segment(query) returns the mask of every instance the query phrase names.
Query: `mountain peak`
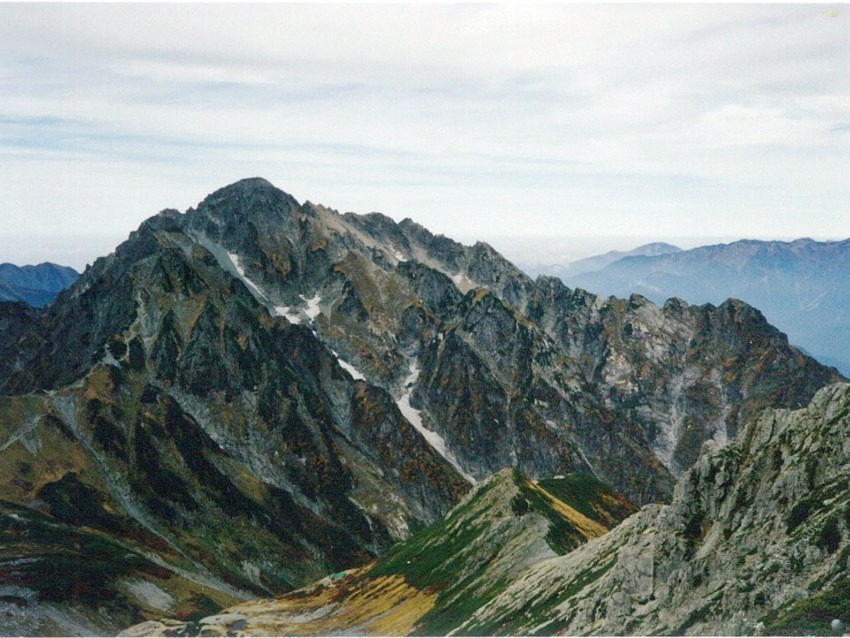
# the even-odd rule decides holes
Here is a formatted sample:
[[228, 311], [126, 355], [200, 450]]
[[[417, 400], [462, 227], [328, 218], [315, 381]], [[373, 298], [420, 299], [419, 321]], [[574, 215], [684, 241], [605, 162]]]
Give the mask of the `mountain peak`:
[[260, 177], [253, 177], [249, 178], [244, 178], [230, 185], [226, 186], [218, 190], [224, 190], [233, 188], [250, 189], [264, 189], [268, 188], [275, 189], [277, 188], [267, 179]]
[[233, 237], [243, 240], [246, 233], [253, 233], [248, 222], [260, 228], [275, 227], [290, 220], [302, 207], [292, 196], [276, 187], [266, 179], [256, 177], [241, 180], [217, 190], [208, 196], [198, 205], [197, 209], [189, 211], [189, 228], [218, 241], [225, 237]]
[[240, 180], [215, 191], [202, 202], [199, 208], [235, 200], [266, 197], [275, 200], [285, 201], [290, 205], [298, 206], [298, 202], [289, 194], [278, 188], [269, 181], [260, 177], [254, 177]]
[[[0, 308], [0, 525], [7, 502], [23, 509], [35, 502], [74, 534], [88, 527], [186, 574], [189, 568], [226, 599], [291, 591], [327, 574], [356, 568], [376, 586], [406, 583], [415, 599], [434, 605], [421, 631], [440, 636], [453, 628], [453, 609], [480, 607], [529, 563], [556, 555], [603, 531], [587, 496], [589, 479], [568, 479], [575, 471], [594, 476], [638, 503], [670, 499], [674, 473], [686, 470], [706, 439], [727, 440], [760, 408], [797, 406], [837, 376], [791, 349], [755, 312], [731, 303], [721, 309], [690, 307], [667, 313], [639, 298], [607, 300], [549, 282], [539, 287], [486, 244], [463, 245], [408, 221], [397, 224], [384, 215], [350, 215], [297, 201], [268, 182], [254, 177], [218, 190], [184, 215], [168, 211], [145, 223], [110, 255], [100, 259], [44, 312]], [[129, 581], [175, 600], [149, 613], [185, 615], [208, 608], [184, 587], [128, 565], [101, 578], [70, 574], [59, 605], [99, 624], [101, 598], [75, 599], [82, 586], [120, 597], [127, 613], [113, 614], [86, 634], [110, 633], [147, 606], [148, 597], [127, 589]], [[19, 587], [30, 585], [46, 614], [56, 597], [50, 564], [39, 560], [14, 577]], [[444, 524], [389, 552], [390, 546], [443, 517], [469, 488], [509, 465], [524, 474], [500, 474], [461, 505]], [[101, 564], [113, 550], [75, 550], [71, 542], [53, 565]], [[36, 521], [20, 528], [17, 559], [31, 558]], [[575, 486], [583, 494], [570, 510], [565, 499]], [[29, 624], [6, 634], [49, 633]], [[54, 634], [83, 633], [66, 622]], [[390, 636], [398, 631], [383, 623], [375, 632]], [[367, 566], [379, 555], [387, 556], [379, 570]]]

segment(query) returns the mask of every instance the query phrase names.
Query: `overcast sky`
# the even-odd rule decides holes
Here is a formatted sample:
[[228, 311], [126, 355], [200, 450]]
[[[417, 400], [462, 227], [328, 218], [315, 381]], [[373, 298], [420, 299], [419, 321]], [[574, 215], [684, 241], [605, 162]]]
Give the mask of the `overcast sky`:
[[445, 4], [386, 5], [32, 4], [0, 4], [0, 261], [33, 262], [48, 258], [78, 267], [110, 249], [149, 216], [167, 207], [185, 210], [216, 189], [244, 177], [262, 175], [297, 198], [362, 213], [378, 210], [400, 220], [408, 216], [435, 231], [459, 238], [522, 236], [554, 239], [593, 236], [658, 239], [682, 237], [846, 238], [850, 233], [850, 5], [832, 5], [525, 5]]

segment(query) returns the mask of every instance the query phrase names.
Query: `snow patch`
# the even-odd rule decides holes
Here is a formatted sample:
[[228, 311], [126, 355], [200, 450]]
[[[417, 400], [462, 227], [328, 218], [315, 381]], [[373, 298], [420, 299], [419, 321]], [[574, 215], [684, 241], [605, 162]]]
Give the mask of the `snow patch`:
[[290, 323], [297, 324], [301, 324], [301, 319], [296, 309], [290, 307], [284, 306], [274, 306], [274, 312], [275, 316], [285, 317]]
[[302, 295], [298, 296], [307, 303], [307, 307], [304, 311], [311, 323], [321, 312], [319, 305], [322, 299], [319, 293], [317, 292], [312, 299], [308, 299]]
[[342, 359], [336, 351], [330, 348], [330, 351], [334, 356], [337, 360], [338, 364], [352, 376], [354, 380], [362, 380], [367, 381], [366, 377], [357, 369], [352, 365], [346, 361]]
[[415, 362], [411, 362], [410, 373], [404, 383], [405, 392], [396, 402], [403, 415], [434, 449], [447, 461], [472, 485], [476, 485], [476, 480], [461, 467], [453, 453], [449, 450], [443, 437], [436, 433], [425, 428], [422, 421], [421, 411], [412, 407], [410, 403], [412, 389], [418, 378], [420, 371]]
[[408, 261], [400, 251], [396, 249], [394, 252], [394, 256], [399, 262], [403, 262]]
[[238, 255], [233, 253], [227, 252], [227, 255], [237, 274], [240, 279], [259, 299], [265, 303], [267, 303], [268, 299], [262, 290], [252, 281], [247, 277]]
[[366, 377], [358, 370], [353, 366], [339, 357], [336, 352], [332, 351], [337, 358], [338, 364], [352, 376], [354, 380], [366, 380]]
[[321, 312], [319, 305], [322, 299], [319, 293], [316, 293], [312, 299], [308, 299], [302, 295], [298, 295], [308, 306], [303, 309], [280, 305], [274, 306], [272, 312], [276, 316], [285, 317], [290, 323], [302, 325], [302, 313], [307, 316], [307, 322], [313, 322]]
[[308, 322], [313, 322], [321, 312], [319, 305], [322, 299], [318, 291], [310, 300], [303, 295], [298, 295], [306, 304], [306, 309], [296, 308], [283, 305], [274, 305], [269, 295], [258, 285], [250, 279], [247, 275], [240, 256], [227, 250], [203, 234], [196, 234], [192, 237], [209, 250], [216, 258], [220, 265], [243, 282], [256, 299], [264, 305], [272, 316], [284, 317], [291, 323], [301, 325], [304, 321], [302, 315], [306, 315]]

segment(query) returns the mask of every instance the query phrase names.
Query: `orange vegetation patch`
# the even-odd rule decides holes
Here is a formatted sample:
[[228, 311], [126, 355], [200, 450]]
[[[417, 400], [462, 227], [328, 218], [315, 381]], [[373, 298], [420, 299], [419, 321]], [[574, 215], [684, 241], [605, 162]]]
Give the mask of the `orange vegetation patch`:
[[274, 600], [253, 601], [231, 608], [229, 612], [247, 615], [246, 623], [239, 633], [247, 635], [286, 635], [291, 636], [330, 635], [344, 632], [365, 635], [397, 636], [408, 634], [420, 618], [434, 607], [437, 595], [420, 591], [408, 584], [402, 576], [397, 575], [374, 578], [364, 577], [370, 566], [347, 572], [344, 577], [336, 580], [326, 579], [308, 591], [303, 590]]

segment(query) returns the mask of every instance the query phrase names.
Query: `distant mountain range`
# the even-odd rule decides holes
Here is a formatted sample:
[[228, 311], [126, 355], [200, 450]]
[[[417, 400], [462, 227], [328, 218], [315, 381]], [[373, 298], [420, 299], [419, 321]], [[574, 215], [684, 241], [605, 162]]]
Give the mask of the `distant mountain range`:
[[640, 256], [654, 256], [674, 253], [682, 250], [678, 247], [665, 242], [652, 242], [627, 251], [617, 250], [609, 251], [603, 254], [594, 255], [573, 261], [562, 263], [520, 263], [521, 268], [530, 276], [535, 277], [542, 275], [559, 277], [565, 280], [569, 277], [583, 273], [597, 271], [625, 257]]
[[600, 270], [613, 263], [627, 257], [652, 257], [680, 252], [680, 248], [665, 242], [652, 242], [627, 251], [610, 251], [601, 255], [593, 256], [577, 260], [568, 264], [563, 272], [573, 275]]
[[41, 307], [49, 303], [63, 290], [67, 288], [79, 277], [79, 273], [72, 268], [49, 263], [42, 263], [38, 265], [17, 266], [9, 263], [2, 263], [0, 267], [0, 301], [22, 301], [34, 307]]
[[746, 240], [648, 256], [641, 247], [638, 255], [627, 255], [606, 264], [611, 254], [575, 263], [579, 270], [566, 269], [559, 275], [568, 286], [582, 288], [598, 294], [622, 297], [636, 292], [661, 305], [674, 296], [695, 304], [711, 303], [719, 305], [729, 298], [737, 298], [760, 309], [767, 319], [788, 335], [790, 341], [825, 363], [838, 367], [845, 374], [850, 373], [850, 240], [822, 242], [806, 238], [789, 242]]

